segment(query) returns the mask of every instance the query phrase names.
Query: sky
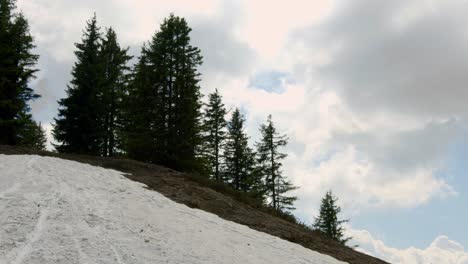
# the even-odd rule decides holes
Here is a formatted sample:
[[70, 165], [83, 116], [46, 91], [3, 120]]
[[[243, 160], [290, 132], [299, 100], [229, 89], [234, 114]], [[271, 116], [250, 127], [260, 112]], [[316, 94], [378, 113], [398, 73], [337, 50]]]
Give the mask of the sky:
[[138, 56], [141, 46], [150, 39], [164, 18], [171, 13], [185, 17], [192, 28], [192, 44], [201, 48], [205, 63], [200, 67], [202, 93], [207, 94], [218, 88], [229, 109], [240, 106], [247, 119], [247, 131], [253, 144], [259, 137], [258, 127], [271, 113], [278, 129], [289, 136], [284, 172], [300, 188], [295, 194], [299, 197], [295, 214], [305, 223], [312, 223], [322, 196], [330, 189], [339, 197], [343, 212], [342, 217], [351, 219], [346, 228], [360, 250], [393, 263], [418, 264], [423, 263], [468, 264], [468, 209], [468, 180], [466, 176], [468, 151], [468, 50], [468, 1], [345, 0], [287, 1], [243, 0], [234, 1], [212, 0], [187, 1], [123, 0], [18, 0], [18, 6], [28, 18], [40, 58], [38, 66], [41, 71], [30, 85], [43, 97], [32, 103], [33, 116], [50, 130], [57, 111], [57, 100], [64, 97], [74, 59], [74, 43], [80, 41], [85, 22], [95, 11], [102, 29], [112, 26], [116, 30], [121, 45], [130, 47], [131, 55]]

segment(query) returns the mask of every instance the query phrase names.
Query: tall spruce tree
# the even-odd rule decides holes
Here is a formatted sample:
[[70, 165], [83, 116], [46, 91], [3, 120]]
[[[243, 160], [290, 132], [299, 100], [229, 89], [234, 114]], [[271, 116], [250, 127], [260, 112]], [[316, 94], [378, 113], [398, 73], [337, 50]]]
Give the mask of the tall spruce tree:
[[34, 45], [32, 36], [30, 35], [28, 23], [22, 13], [16, 13], [16, 0], [0, 0], [0, 144], [14, 145], [21, 144], [21, 133], [30, 128], [29, 124], [30, 118], [24, 118], [30, 110], [28, 104], [29, 101], [38, 97], [28, 85], [29, 81], [33, 78], [37, 69], [34, 68], [38, 59], [38, 55], [33, 54]]
[[100, 148], [102, 156], [114, 156], [115, 151], [121, 149], [121, 132], [123, 124], [123, 101], [128, 84], [128, 75], [129, 67], [126, 65], [131, 58], [127, 53], [129, 49], [122, 49], [117, 40], [117, 36], [113, 28], [108, 28], [103, 39], [99, 52], [99, 60], [102, 65], [102, 81], [100, 87], [98, 87], [98, 98], [99, 116], [100, 130], [101, 139], [99, 140], [101, 144]]
[[204, 137], [205, 146], [204, 151], [209, 163], [210, 176], [219, 182], [221, 179], [222, 155], [222, 151], [226, 138], [226, 132], [227, 124], [225, 116], [227, 114], [225, 106], [222, 101], [222, 97], [217, 90], [213, 93], [209, 94], [209, 100], [204, 112], [204, 123], [205, 139]]
[[261, 125], [260, 129], [261, 135], [261, 141], [256, 143], [257, 151], [258, 172], [263, 178], [265, 182], [265, 193], [272, 207], [278, 210], [290, 210], [294, 209], [293, 204], [297, 197], [287, 196], [286, 193], [296, 189], [283, 174], [282, 169], [282, 161], [287, 155], [279, 151], [279, 148], [287, 145], [287, 137], [278, 133], [273, 123], [271, 115], [270, 115], [267, 120], [266, 124]]
[[24, 146], [35, 149], [40, 150], [46, 150], [46, 145], [47, 139], [45, 130], [40, 123], [35, 122], [32, 118], [31, 114], [24, 112], [21, 115], [20, 119], [22, 119], [25, 125], [21, 127], [18, 131], [18, 145]]
[[[146, 118], [148, 124], [146, 132], [142, 131], [130, 132], [134, 136], [142, 136], [142, 138], [135, 138], [128, 140], [129, 155], [137, 158], [143, 153], [149, 154], [144, 160], [160, 163], [167, 166], [183, 170], [200, 170], [197, 158], [201, 143], [201, 96], [200, 92], [198, 66], [202, 64], [202, 57], [199, 49], [190, 44], [190, 34], [191, 30], [185, 19], [171, 14], [160, 26], [160, 30], [153, 37], [147, 46], [143, 48], [139, 63], [137, 65], [131, 93], [140, 101], [148, 103], [139, 107], [141, 112], [130, 111], [129, 115], [138, 118]], [[133, 144], [140, 145], [146, 143], [144, 150], [137, 150]]]
[[235, 109], [232, 115], [231, 119], [228, 123], [228, 129], [227, 138], [224, 151], [225, 161], [225, 168], [224, 172], [225, 180], [237, 190], [241, 190], [246, 192], [257, 191], [260, 184], [256, 173], [255, 172], [255, 156], [252, 150], [248, 145], [248, 138], [244, 131], [244, 118], [239, 109]]
[[341, 212], [341, 208], [337, 204], [338, 198], [333, 195], [331, 191], [328, 191], [322, 200], [319, 215], [315, 219], [313, 227], [317, 230], [321, 231], [332, 239], [341, 243], [345, 244], [352, 238], [348, 237], [345, 237], [344, 232], [343, 224], [350, 220], [339, 220], [337, 215]]
[[158, 114], [157, 108], [160, 104], [161, 97], [155, 94], [151, 80], [155, 77], [152, 73], [152, 65], [149, 60], [147, 52], [147, 47], [143, 46], [142, 51], [137, 63], [134, 67], [131, 76], [131, 80], [129, 85], [128, 94], [124, 99], [123, 117], [124, 117], [124, 131], [122, 139], [123, 147], [128, 156], [135, 159], [147, 162], [159, 162], [160, 155], [157, 148], [156, 141], [156, 133], [161, 132], [165, 125], [157, 121], [162, 120]]
[[102, 136], [99, 114], [102, 110], [98, 104], [99, 100], [98, 94], [102, 80], [102, 66], [99, 55], [101, 35], [95, 14], [87, 23], [81, 42], [75, 44], [77, 49], [75, 53], [77, 60], [72, 70], [72, 75], [73, 79], [67, 89], [67, 97], [58, 101], [60, 107], [58, 116], [55, 120], [55, 126], [52, 133], [59, 144], [55, 145], [56, 149], [60, 152], [84, 153], [88, 154], [99, 155]]

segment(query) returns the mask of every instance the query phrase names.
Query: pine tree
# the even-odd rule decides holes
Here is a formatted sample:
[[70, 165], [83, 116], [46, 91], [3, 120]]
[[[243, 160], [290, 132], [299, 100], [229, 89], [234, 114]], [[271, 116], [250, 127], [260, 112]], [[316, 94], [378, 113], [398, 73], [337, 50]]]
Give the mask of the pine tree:
[[228, 128], [227, 141], [225, 145], [224, 155], [225, 157], [225, 180], [236, 189], [247, 192], [251, 192], [259, 190], [255, 187], [259, 186], [259, 179], [255, 173], [255, 156], [252, 150], [248, 145], [248, 138], [244, 131], [244, 123], [245, 121], [239, 109], [235, 109], [232, 115], [231, 119], [228, 123]]
[[59, 144], [55, 145], [56, 149], [61, 152], [83, 153], [97, 155], [101, 154], [100, 149], [102, 137], [99, 115], [102, 110], [98, 103], [98, 94], [102, 80], [102, 65], [100, 62], [99, 53], [101, 36], [97, 23], [96, 14], [92, 19], [88, 21], [81, 43], [74, 44], [77, 49], [75, 53], [77, 60], [72, 70], [72, 78], [71, 85], [68, 86], [66, 98], [59, 100], [59, 109], [58, 118], [55, 119], [55, 126], [52, 133]]
[[205, 139], [204, 137], [205, 146], [204, 151], [209, 163], [210, 176], [219, 182], [221, 179], [222, 151], [226, 138], [226, 131], [227, 123], [225, 117], [227, 112], [225, 106], [222, 101], [222, 98], [217, 89], [214, 93], [210, 94], [208, 103], [204, 113], [204, 121]]
[[154, 76], [152, 73], [152, 66], [149, 60], [146, 45], [142, 49], [142, 53], [137, 63], [134, 67], [131, 77], [128, 94], [124, 99], [123, 118], [124, 116], [124, 131], [122, 141], [124, 149], [129, 157], [146, 162], [158, 162], [161, 155], [158, 151], [156, 143], [156, 133], [161, 132], [164, 127], [160, 120], [159, 111], [156, 111], [160, 103], [161, 96], [157, 96], [153, 93], [152, 80]]
[[127, 73], [129, 69], [127, 64], [131, 57], [127, 55], [128, 49], [122, 49], [117, 41], [117, 35], [113, 29], [109, 27], [102, 41], [99, 53], [99, 60], [102, 65], [102, 82], [98, 90], [99, 106], [100, 113], [99, 114], [101, 127], [100, 130], [102, 139], [100, 141], [102, 145], [100, 147], [102, 156], [114, 156], [115, 151], [122, 148], [120, 139], [123, 122], [122, 118], [123, 106], [123, 99], [126, 93], [128, 82], [128, 78]]
[[190, 35], [191, 29], [183, 18], [171, 15], [162, 24], [159, 31], [153, 37], [149, 44], [144, 48], [136, 69], [132, 93], [135, 98], [148, 104], [136, 108], [143, 108], [141, 114], [131, 110], [130, 116], [149, 119], [146, 133], [142, 131], [133, 132], [134, 136], [140, 136], [144, 138], [135, 138], [127, 141], [130, 155], [139, 154], [142, 150], [136, 150], [132, 144], [140, 145], [147, 141], [144, 152], [150, 155], [147, 159], [174, 168], [184, 170], [200, 170], [198, 158], [201, 141], [201, 97], [199, 83], [199, 74], [196, 68], [202, 64], [202, 57], [199, 49], [190, 44]]
[[290, 210], [294, 209], [293, 204], [297, 197], [286, 196], [286, 193], [296, 189], [287, 179], [282, 173], [282, 161], [287, 155], [280, 152], [279, 148], [284, 147], [287, 143], [287, 139], [285, 135], [281, 135], [277, 132], [270, 115], [268, 118], [267, 122], [260, 127], [261, 137], [261, 141], [256, 143], [257, 151], [257, 156], [258, 170], [264, 179], [265, 183], [265, 194], [270, 202], [270, 206], [278, 210]]
[[33, 144], [34, 148], [38, 149], [39, 150], [44, 150], [45, 152], [46, 148], [47, 140], [46, 131], [44, 128], [41, 123], [33, 122], [35, 123], [34, 130], [34, 139]]
[[28, 104], [29, 101], [38, 97], [28, 85], [29, 81], [33, 78], [38, 69], [34, 68], [38, 59], [38, 55], [33, 54], [34, 45], [32, 36], [30, 35], [28, 23], [22, 13], [15, 13], [16, 5], [16, 0], [0, 0], [0, 144], [15, 145], [19, 144], [20, 138], [19, 131], [24, 131], [26, 126], [28, 126], [28, 121], [22, 117], [30, 111]]
[[344, 244], [352, 238], [346, 237], [345, 238], [343, 224], [350, 220], [338, 220], [338, 215], [341, 211], [341, 208], [337, 204], [338, 199], [333, 195], [331, 191], [328, 191], [325, 196], [322, 200], [320, 209], [319, 216], [315, 218], [314, 228], [322, 232], [334, 240]]
[[44, 129], [40, 123], [36, 123], [32, 118], [31, 114], [23, 112], [20, 118], [25, 125], [20, 128], [18, 132], [18, 145], [24, 146], [35, 149], [40, 150], [46, 150], [46, 141], [47, 143], [46, 133]]

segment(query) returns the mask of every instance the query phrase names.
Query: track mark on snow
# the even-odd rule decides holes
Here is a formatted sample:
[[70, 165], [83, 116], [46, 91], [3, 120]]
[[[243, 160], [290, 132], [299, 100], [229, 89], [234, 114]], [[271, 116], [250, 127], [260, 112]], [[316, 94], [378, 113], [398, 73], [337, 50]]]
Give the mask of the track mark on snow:
[[44, 209], [40, 211], [40, 215], [35, 227], [33, 231], [29, 234], [28, 239], [24, 246], [19, 250], [15, 259], [12, 263], [13, 264], [18, 264], [22, 263], [25, 258], [26, 257], [31, 253], [33, 244], [38, 241], [42, 234], [48, 214], [48, 213], [47, 209]]

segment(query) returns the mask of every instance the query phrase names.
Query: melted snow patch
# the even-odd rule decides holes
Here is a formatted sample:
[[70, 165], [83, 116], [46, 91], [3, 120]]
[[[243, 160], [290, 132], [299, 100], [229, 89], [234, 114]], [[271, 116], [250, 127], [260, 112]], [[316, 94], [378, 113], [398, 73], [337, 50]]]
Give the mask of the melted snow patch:
[[285, 263], [337, 264], [344, 263], [327, 256], [283, 240], [222, 219], [215, 215], [178, 204], [156, 192], [145, 189], [142, 184], [128, 180], [120, 172], [55, 158], [22, 155], [18, 156], [0, 155], [0, 240], [0, 263], [67, 263], [71, 264], [86, 263], [188, 263], [239, 263], [243, 264], [252, 263], [260, 264]]

